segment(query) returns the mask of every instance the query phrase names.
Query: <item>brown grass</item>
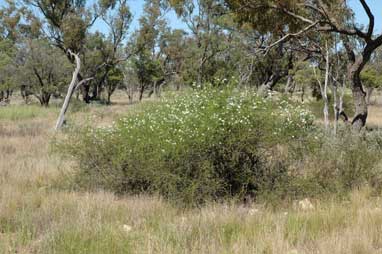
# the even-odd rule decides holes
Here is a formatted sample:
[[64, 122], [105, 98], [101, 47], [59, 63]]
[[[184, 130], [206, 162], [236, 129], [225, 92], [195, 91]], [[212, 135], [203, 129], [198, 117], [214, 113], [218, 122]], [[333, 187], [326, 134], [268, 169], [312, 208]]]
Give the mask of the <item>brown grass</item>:
[[[334, 200], [314, 201], [315, 210], [303, 211], [290, 207], [271, 209], [259, 204], [248, 207], [231, 204], [211, 204], [201, 209], [181, 210], [156, 197], [119, 197], [103, 191], [86, 193], [57, 188], [57, 183], [62, 181], [63, 173], [67, 174], [72, 170], [70, 164], [49, 153], [49, 142], [52, 137], [56, 111], [26, 119], [0, 121], [0, 253], [228, 253], [346, 253], [382, 253], [382, 204], [379, 198], [372, 198], [367, 189], [354, 192], [349, 201], [338, 202]], [[107, 107], [91, 107], [88, 111], [76, 113], [71, 119], [82, 119], [91, 114], [92, 123], [108, 124], [118, 115], [133, 109], [121, 103]]]

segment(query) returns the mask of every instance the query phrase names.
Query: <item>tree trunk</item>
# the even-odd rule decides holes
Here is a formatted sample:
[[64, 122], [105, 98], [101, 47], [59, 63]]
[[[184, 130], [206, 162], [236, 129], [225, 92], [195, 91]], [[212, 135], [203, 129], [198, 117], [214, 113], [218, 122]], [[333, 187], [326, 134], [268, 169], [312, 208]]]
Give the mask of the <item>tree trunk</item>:
[[[83, 97], [83, 101], [85, 101], [85, 103], [89, 104], [90, 102], [91, 96], [90, 98], [89, 92], [90, 94], [90, 85], [88, 84], [84, 84], [81, 89], [82, 97]], [[81, 80], [82, 82], [82, 79]]]
[[46, 92], [42, 92], [41, 94], [40, 101], [41, 106], [47, 107], [49, 106], [49, 102], [50, 100], [51, 94]]
[[323, 111], [324, 117], [324, 121], [325, 129], [328, 130], [329, 130], [329, 105], [327, 93], [327, 84], [325, 84], [324, 87], [323, 97], [324, 103], [324, 107]]
[[371, 104], [371, 100], [372, 94], [374, 90], [374, 88], [372, 87], [367, 87], [366, 90], [367, 95], [366, 100], [367, 105], [370, 105]]
[[101, 86], [103, 85], [99, 84], [103, 81], [96, 83], [91, 87], [93, 88], [92, 91], [92, 95], [90, 96], [90, 100], [100, 101], [101, 99]]
[[366, 124], [368, 113], [368, 107], [366, 99], [366, 93], [363, 88], [360, 76], [361, 71], [366, 63], [365, 62], [364, 57], [361, 56], [352, 64], [348, 67], [348, 74], [352, 91], [355, 108], [355, 115], [352, 122], [354, 129], [360, 131]]
[[366, 97], [366, 93], [363, 88], [360, 76], [363, 69], [367, 63], [370, 59], [372, 54], [382, 43], [381, 36], [379, 39], [368, 41], [363, 50], [360, 54], [356, 55], [351, 44], [346, 36], [344, 40], [343, 39], [344, 46], [347, 52], [349, 60], [348, 71], [348, 77], [350, 82], [350, 86], [352, 90], [353, 98], [355, 106], [355, 115], [352, 122], [354, 129], [360, 131], [366, 124], [368, 113], [368, 107]]
[[267, 80], [260, 86], [259, 90], [259, 94], [265, 96], [267, 96], [269, 92], [273, 90], [274, 87], [279, 81], [282, 77], [283, 76], [279, 74], [281, 73], [275, 73], [271, 75], [268, 80]]
[[293, 84], [294, 80], [293, 79], [293, 75], [289, 74], [287, 80], [287, 82], [284, 93], [290, 93], [290, 92], [292, 89]]
[[133, 86], [134, 85], [129, 84], [127, 87], [127, 93], [130, 105], [131, 104], [133, 103], [134, 95], [134, 90], [135, 90]]
[[9, 102], [10, 101], [10, 97], [12, 94], [13, 90], [9, 89], [6, 90], [5, 100]]
[[333, 104], [334, 120], [334, 124], [333, 128], [334, 130], [334, 134], [337, 134], [338, 123], [339, 115], [338, 99], [337, 88], [338, 88], [337, 85], [334, 85], [334, 82], [331, 87], [332, 88], [333, 100]]
[[111, 92], [108, 91], [107, 96], [107, 103], [106, 101], [107, 105], [109, 105], [111, 104], [111, 94], [112, 96]]
[[324, 122], [326, 130], [330, 129], [329, 128], [329, 103], [327, 94], [327, 90], [329, 81], [330, 63], [329, 49], [326, 41], [326, 57], [325, 62], [326, 60], [325, 76], [325, 80], [324, 87], [322, 91], [322, 96], [324, 100], [324, 111], [323, 109], [324, 115]]
[[73, 94], [75, 90], [78, 76], [80, 69], [80, 65], [81, 63], [78, 55], [73, 53], [70, 50], [69, 52], [74, 58], [75, 56], [76, 66], [76, 67], [73, 73], [71, 82], [69, 86], [68, 91], [66, 96], [62, 107], [57, 121], [55, 129], [56, 131], [60, 129], [62, 126], [64, 122], [65, 114], [69, 106], [69, 104], [71, 97]]
[[328, 53], [329, 51], [327, 50], [326, 60], [326, 64], [325, 81], [324, 86], [321, 81], [321, 77], [317, 75], [316, 68], [315, 66], [314, 69], [313, 69], [316, 80], [319, 85], [321, 96], [324, 102], [323, 113], [324, 117], [324, 121], [325, 129], [328, 130], [329, 128], [329, 115], [328, 104], [327, 90], [329, 75], [329, 58]]
[[139, 101], [142, 101], [143, 97], [143, 94], [145, 89], [145, 85], [141, 85], [140, 87], [139, 94]]
[[352, 90], [355, 107], [355, 116], [353, 119], [352, 124], [356, 130], [361, 130], [366, 124], [366, 122], [368, 114], [368, 108], [366, 100], [366, 94], [360, 84], [353, 82], [358, 82], [354, 80], [351, 80], [353, 89]]
[[158, 81], [155, 81], [153, 87], [154, 96], [157, 97], [158, 97], [158, 93], [157, 88]]

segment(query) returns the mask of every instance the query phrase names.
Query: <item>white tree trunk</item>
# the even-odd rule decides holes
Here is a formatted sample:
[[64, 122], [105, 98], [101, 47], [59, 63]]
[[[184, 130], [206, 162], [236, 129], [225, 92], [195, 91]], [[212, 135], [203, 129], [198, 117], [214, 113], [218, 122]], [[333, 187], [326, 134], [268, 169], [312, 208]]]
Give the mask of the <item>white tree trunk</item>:
[[341, 114], [344, 110], [343, 105], [343, 99], [345, 94], [346, 80], [346, 75], [343, 76], [343, 81], [342, 83], [340, 96], [339, 101], [339, 111]]
[[326, 77], [328, 74], [326, 73], [324, 86], [321, 81], [321, 78], [318, 74], [317, 76], [316, 67], [313, 68], [315, 76], [320, 88], [320, 92], [324, 102], [323, 115], [324, 113], [324, 121], [325, 129], [328, 130], [329, 126], [329, 110], [327, 92], [327, 83]]
[[56, 124], [55, 131], [59, 130], [62, 126], [64, 122], [65, 116], [65, 114], [68, 108], [70, 101], [71, 98], [75, 90], [82, 84], [89, 80], [90, 79], [83, 80], [79, 83], [76, 85], [79, 72], [80, 72], [80, 66], [81, 64], [79, 56], [77, 54], [73, 53], [69, 50], [68, 51], [75, 59], [76, 63], [76, 67], [73, 73], [71, 82], [68, 88], [68, 92], [67, 93], [63, 104]]
[[324, 121], [325, 127], [328, 131], [329, 127], [329, 103], [327, 94], [327, 90], [329, 82], [330, 65], [329, 50], [327, 42], [326, 43], [326, 57], [325, 62], [326, 60], [325, 76], [325, 80], [324, 87], [322, 93], [322, 94], [324, 101]]
[[337, 134], [338, 121], [339, 115], [338, 99], [337, 90], [338, 89], [337, 85], [334, 85], [334, 81], [331, 87], [332, 88], [333, 100], [334, 124], [333, 129], [334, 127], [334, 134]]

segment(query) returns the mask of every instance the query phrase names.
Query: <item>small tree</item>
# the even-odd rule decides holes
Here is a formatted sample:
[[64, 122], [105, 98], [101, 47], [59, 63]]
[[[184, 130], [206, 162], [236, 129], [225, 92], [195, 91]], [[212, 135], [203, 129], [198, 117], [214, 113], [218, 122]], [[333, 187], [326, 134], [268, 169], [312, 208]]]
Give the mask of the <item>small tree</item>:
[[0, 40], [0, 102], [4, 101], [8, 102], [11, 94], [15, 85], [13, 77], [15, 69], [14, 60], [15, 53], [15, 49], [13, 46], [11, 41], [7, 40]]
[[382, 84], [382, 75], [377, 71], [377, 67], [371, 64], [371, 65], [366, 66], [362, 73], [361, 74], [361, 80], [366, 89], [367, 93], [367, 95], [366, 100], [368, 105], [370, 105], [372, 93], [373, 93], [374, 89], [379, 88]]
[[139, 101], [141, 101], [142, 100], [144, 91], [151, 85], [162, 77], [163, 77], [163, 73], [158, 60], [154, 60], [150, 57], [150, 53], [147, 51], [141, 51], [133, 60], [135, 70], [139, 83]]
[[301, 101], [304, 101], [304, 97], [307, 89], [310, 88], [314, 91], [316, 88], [317, 83], [317, 79], [313, 68], [310, 64], [309, 62], [304, 62], [300, 61], [295, 64], [294, 68], [291, 72], [291, 75], [293, 75], [293, 78], [296, 85], [300, 90], [301, 92]]
[[25, 58], [23, 63], [19, 66], [16, 79], [21, 84], [28, 84], [26, 88], [28, 92], [36, 97], [42, 106], [48, 106], [52, 95], [60, 95], [63, 90], [67, 85], [69, 81], [68, 77], [70, 74], [71, 65], [64, 54], [60, 50], [50, 45], [46, 40], [33, 40], [25, 42]]
[[217, 66], [217, 59], [230, 47], [224, 30], [220, 23], [221, 19], [222, 7], [217, 1], [211, 0], [167, 0], [174, 9], [178, 15], [187, 26], [193, 36], [189, 38], [187, 45], [188, 49], [186, 59], [190, 60], [185, 64], [188, 66], [186, 75], [190, 83], [196, 81], [199, 86], [206, 81], [211, 81], [218, 69]]

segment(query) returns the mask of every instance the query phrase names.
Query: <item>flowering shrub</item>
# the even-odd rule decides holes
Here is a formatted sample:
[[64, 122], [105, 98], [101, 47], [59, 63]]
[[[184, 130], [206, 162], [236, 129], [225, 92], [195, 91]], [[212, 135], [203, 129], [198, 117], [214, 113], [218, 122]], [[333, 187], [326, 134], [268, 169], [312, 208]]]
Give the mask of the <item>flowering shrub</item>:
[[300, 152], [294, 145], [302, 142], [313, 128], [313, 119], [312, 114], [300, 107], [280, 99], [259, 97], [250, 92], [236, 91], [230, 88], [220, 89], [205, 88], [197, 90], [179, 98], [165, 100], [159, 103], [148, 106], [143, 112], [120, 119], [113, 126], [100, 128], [87, 128], [79, 133], [78, 136], [67, 141], [63, 148], [77, 160], [79, 167], [76, 180], [84, 187], [109, 189], [118, 193], [157, 193], [169, 199], [192, 205], [199, 204], [209, 200], [216, 200], [229, 197], [241, 197], [248, 194], [255, 196], [267, 191], [272, 191], [288, 180], [291, 175], [283, 158], [291, 153], [300, 156]]

